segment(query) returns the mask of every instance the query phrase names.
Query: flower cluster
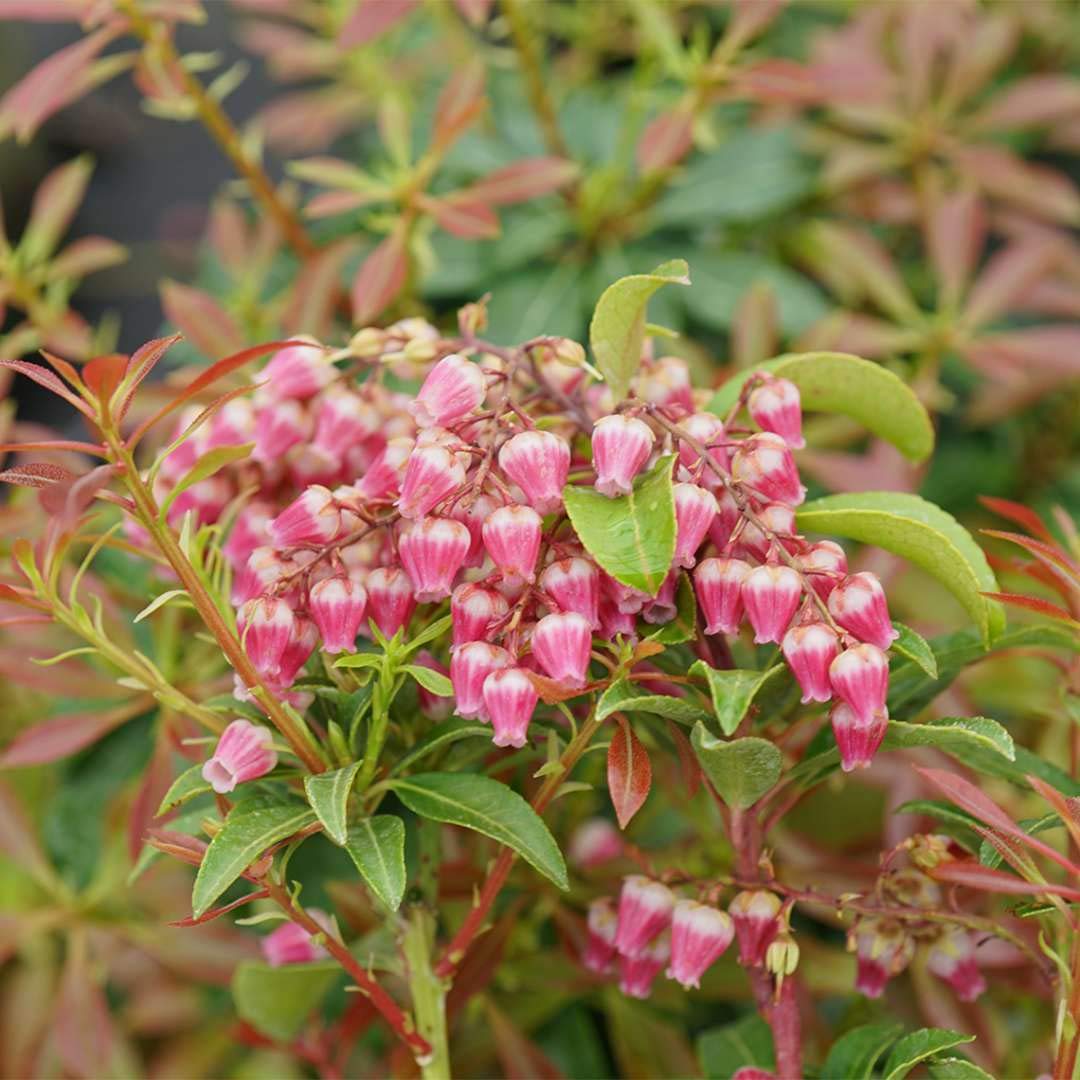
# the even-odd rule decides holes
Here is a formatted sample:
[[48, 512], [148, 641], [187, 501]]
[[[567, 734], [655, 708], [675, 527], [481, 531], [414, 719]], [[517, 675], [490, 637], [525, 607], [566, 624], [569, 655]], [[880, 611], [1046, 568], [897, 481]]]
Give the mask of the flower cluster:
[[[869, 998], [881, 997], [889, 979], [905, 971], [920, 948], [925, 951], [927, 968], [948, 984], [962, 1001], [975, 1001], [987, 987], [976, 958], [978, 936], [962, 926], [929, 920], [891, 918], [886, 916], [861, 916], [849, 930], [848, 948], [856, 954], [857, 964], [856, 988]], [[957, 844], [945, 836], [919, 834], [908, 839], [903, 846], [914, 864], [884, 871], [878, 879], [876, 895], [887, 904], [919, 909], [940, 909], [943, 900], [941, 886], [923, 871], [942, 862], [970, 858]]]
[[[605, 388], [587, 378], [580, 345], [555, 338], [511, 354], [457, 346], [420, 321], [408, 320], [385, 331], [361, 331], [343, 357], [396, 372], [434, 361], [415, 397], [388, 389], [378, 376], [348, 381], [327, 351], [313, 342], [290, 345], [273, 356], [252, 399], [235, 397], [166, 457], [156, 479], [161, 499], [200, 457], [221, 446], [253, 443], [250, 460], [183, 489], [171, 499], [169, 514], [230, 526], [223, 552], [233, 571], [232, 597], [246, 650], [267, 686], [295, 705], [306, 701], [296, 682], [316, 648], [331, 655], [355, 650], [358, 635], [389, 638], [408, 624], [418, 606], [449, 603], [453, 629], [447, 653], [427, 661], [449, 673], [458, 715], [491, 723], [496, 746], [523, 747], [539, 697], [538, 674], [569, 695], [588, 686], [594, 642], [635, 641], [639, 622], [661, 625], [675, 617], [679, 575], [691, 569], [705, 635], [734, 634], [748, 621], [755, 643], [778, 643], [808, 702], [837, 701], [830, 714], [845, 769], [868, 764], [885, 733], [888, 648], [895, 637], [881, 584], [871, 573], [848, 574], [844, 549], [829, 540], [812, 543], [795, 533], [795, 509], [805, 495], [792, 452], [803, 445], [800, 393], [793, 383], [760, 371], [749, 376], [734, 413], [725, 419], [697, 408], [684, 363], [669, 357], [645, 365], [636, 396], [613, 412]], [[612, 499], [629, 493], [636, 478], [664, 453], [676, 456], [673, 492], [676, 539], [671, 568], [656, 597], [619, 582], [584, 548], [563, 511], [563, 490], [571, 478]], [[236, 513], [237, 495], [255, 491]]]

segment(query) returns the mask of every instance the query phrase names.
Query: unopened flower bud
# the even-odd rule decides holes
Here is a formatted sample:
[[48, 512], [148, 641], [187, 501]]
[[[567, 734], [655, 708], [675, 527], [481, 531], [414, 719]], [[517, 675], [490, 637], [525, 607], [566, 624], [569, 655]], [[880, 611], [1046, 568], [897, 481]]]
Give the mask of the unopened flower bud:
[[622, 836], [618, 829], [606, 818], [592, 818], [578, 827], [571, 836], [568, 847], [568, 857], [574, 865], [586, 869], [602, 865], [620, 856], [624, 847]]
[[540, 577], [541, 588], [562, 611], [576, 612], [587, 619], [592, 630], [599, 629], [600, 574], [598, 568], [590, 561], [582, 557], [573, 557], [555, 561], [546, 567]]
[[332, 492], [322, 485], [311, 485], [269, 523], [269, 532], [274, 543], [281, 548], [289, 548], [305, 544], [318, 545], [329, 543], [337, 536], [341, 526], [341, 513]]
[[632, 481], [647, 461], [655, 441], [655, 435], [649, 425], [642, 420], [617, 414], [603, 417], [595, 423], [592, 435], [593, 464], [596, 474], [596, 491], [610, 497], [628, 494], [632, 489]]
[[[483, 402], [486, 392], [486, 378], [478, 365], [458, 354], [449, 354], [441, 359], [430, 371], [415, 399], [408, 407], [419, 427], [444, 426], [469, 414]], [[429, 342], [428, 348], [433, 349]]]
[[671, 953], [669, 935], [666, 931], [649, 943], [638, 953], [632, 956], [621, 955], [619, 961], [619, 988], [622, 993], [632, 998], [645, 999], [649, 997], [652, 984], [659, 973], [668, 965]]
[[453, 652], [450, 663], [450, 678], [453, 686], [456, 704], [456, 713], [464, 718], [489, 719], [483, 693], [484, 682], [492, 673], [513, 666], [513, 658], [507, 650], [484, 641], [466, 642]]
[[893, 627], [889, 615], [885, 593], [877, 576], [868, 572], [862, 572], [845, 578], [833, 588], [828, 598], [829, 611], [842, 627], [861, 641], [869, 643], [882, 650], [887, 650], [899, 634]]
[[631, 957], [640, 955], [651, 941], [669, 926], [676, 899], [666, 885], [640, 875], [631, 875], [624, 879], [619, 900], [616, 946], [621, 955]]
[[802, 579], [794, 569], [785, 565], [762, 565], [751, 571], [743, 582], [742, 597], [747, 616], [755, 632], [754, 641], [759, 644], [770, 642], [780, 643], [790, 624], [802, 595]]
[[387, 337], [386, 331], [375, 327], [365, 327], [355, 333], [350, 340], [348, 348], [351, 355], [359, 359], [372, 359], [378, 356], [383, 352], [386, 345]]
[[797, 969], [800, 952], [799, 947], [792, 936], [785, 932], [778, 935], [769, 945], [766, 951], [765, 962], [765, 969], [780, 980], [791, 975]]
[[[326, 950], [316, 942], [315, 937], [299, 924], [291, 922], [286, 922], [260, 940], [260, 947], [264, 957], [271, 967], [300, 963], [311, 963], [324, 958], [328, 955]], [[328, 932], [331, 925], [329, 917], [321, 909], [308, 909], [307, 914]]]
[[551, 432], [531, 430], [516, 434], [501, 447], [498, 458], [500, 468], [522, 491], [531, 506], [541, 515], [550, 513], [562, 507], [562, 492], [567, 480], [571, 458], [569, 445], [563, 438]]
[[586, 947], [582, 960], [585, 967], [596, 974], [604, 974], [610, 971], [616, 955], [614, 942], [617, 924], [617, 916], [614, 900], [609, 897], [602, 897], [592, 902], [589, 907], [587, 917], [587, 932]]
[[538, 701], [538, 694], [526, 670], [518, 666], [493, 672], [484, 681], [482, 690], [485, 709], [494, 729], [493, 742], [495, 746], [520, 748], [526, 744], [527, 729]]
[[830, 664], [829, 675], [833, 689], [837, 695], [851, 710], [855, 717], [864, 723], [868, 723], [877, 715], [884, 712], [888, 683], [888, 662], [883, 652], [874, 645], [864, 643], [845, 650]]
[[368, 595], [368, 615], [386, 639], [392, 638], [396, 632], [408, 623], [416, 604], [411, 582], [407, 574], [398, 566], [376, 568], [366, 578], [366, 588]]
[[814, 622], [791, 627], [782, 639], [782, 651], [802, 691], [802, 703], [825, 702], [832, 698], [832, 688], [829, 678], [829, 667], [839, 652], [839, 640], [836, 633], [825, 623]]
[[743, 441], [732, 457], [732, 476], [767, 500], [796, 506], [805, 499], [805, 489], [800, 482], [797, 468], [788, 445], [780, 436], [767, 432], [751, 436]]
[[501, 507], [488, 516], [482, 527], [482, 534], [485, 547], [490, 557], [505, 579], [532, 583], [535, 579], [535, 568], [542, 532], [542, 522], [538, 513], [529, 507], [513, 505]]

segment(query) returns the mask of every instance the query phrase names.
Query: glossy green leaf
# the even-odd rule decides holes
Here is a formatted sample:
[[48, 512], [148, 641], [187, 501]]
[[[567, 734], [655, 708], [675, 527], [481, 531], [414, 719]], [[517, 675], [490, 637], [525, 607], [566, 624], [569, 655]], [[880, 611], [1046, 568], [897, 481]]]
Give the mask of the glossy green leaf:
[[160, 816], [200, 795], [210, 791], [212, 786], [202, 778], [202, 764], [196, 764], [185, 770], [172, 784], [163, 798], [155, 816]]
[[379, 900], [392, 910], [397, 910], [404, 895], [407, 882], [405, 859], [405, 826], [398, 817], [391, 815], [377, 815], [349, 827], [345, 847], [368, 887]]
[[959, 829], [967, 830], [969, 834], [981, 824], [976, 818], [952, 804], [943, 800], [917, 799], [905, 802], [896, 808], [895, 814], [918, 814], [932, 817], [941, 823]]
[[597, 707], [597, 718], [602, 720], [617, 712], [644, 712], [672, 719], [685, 724], [691, 724], [708, 719], [710, 714], [692, 701], [667, 695], [649, 694], [647, 684], [636, 684], [622, 678], [612, 684], [601, 697]]
[[231, 988], [238, 1016], [272, 1039], [286, 1043], [299, 1034], [307, 1019], [341, 975], [341, 968], [334, 962], [329, 960], [303, 964], [290, 964], [274, 967], [262, 962], [244, 961], [237, 967], [232, 980]]
[[361, 763], [355, 762], [334, 771], [304, 776], [304, 786], [308, 801], [330, 839], [341, 847], [347, 841], [347, 810], [349, 794]]
[[[982, 754], [999, 761], [1015, 774], [1020, 770], [1010, 764], [1016, 760], [1017, 751], [1011, 736], [1001, 724], [984, 717], [938, 719], [919, 724], [890, 720], [882, 745], [883, 750], [904, 749], [927, 746], [948, 752], [962, 762], [976, 768], [977, 755]], [[805, 759], [790, 772], [791, 779], [808, 785], [815, 784], [838, 767], [840, 760], [837, 748], [833, 747]]]
[[445, 675], [438, 671], [420, 664], [411, 664], [405, 666], [404, 670], [427, 691], [440, 697], [453, 697], [453, 687], [451, 681]]
[[567, 485], [563, 493], [567, 512], [580, 540], [594, 560], [614, 578], [626, 585], [655, 596], [663, 584], [674, 558], [676, 531], [672, 479], [673, 455], [660, 458], [651, 469], [636, 479], [631, 494], [616, 498], [607, 498], [591, 488]]
[[647, 640], [655, 641], [667, 645], [684, 643], [695, 639], [697, 608], [693, 587], [688, 574], [682, 573], [679, 577], [676, 593], [676, 616], [672, 621], [661, 626], [647, 636]]
[[946, 1029], [924, 1028], [901, 1038], [892, 1049], [886, 1061], [883, 1072], [883, 1080], [903, 1080], [916, 1065], [944, 1051], [956, 1046], [973, 1042], [974, 1036]]
[[194, 485], [209, 478], [225, 467], [249, 456], [254, 446], [254, 442], [237, 445], [228, 445], [216, 447], [199, 456], [190, 470], [181, 477], [171, 489], [161, 505], [159, 513], [163, 521], [166, 517], [169, 510], [178, 496]]
[[523, 798], [506, 785], [484, 776], [472, 774], [426, 773], [390, 780], [388, 784], [408, 808], [423, 817], [475, 830], [511, 848], [563, 890], [569, 887], [564, 859], [547, 826]]
[[783, 762], [780, 750], [772, 743], [760, 738], [749, 737], [728, 741], [721, 740], [710, 734], [703, 724], [698, 723], [691, 732], [691, 743], [704, 772], [724, 802], [734, 808], [744, 809], [752, 805], [772, 788], [780, 777]]
[[[796, 384], [799, 388], [804, 409], [811, 411], [844, 415], [856, 420], [874, 434], [892, 444], [911, 460], [922, 461], [933, 452], [935, 438], [933, 424], [927, 411], [910, 387], [887, 368], [851, 354], [831, 352], [810, 352], [799, 354], [788, 354], [755, 366], [754, 370], [767, 370]], [[708, 406], [712, 412], [722, 415], [727, 413], [737, 400], [746, 378], [744, 371], [720, 387]]]
[[640, 366], [645, 333], [645, 313], [648, 300], [664, 284], [690, 285], [689, 272], [685, 260], [673, 259], [658, 266], [650, 273], [624, 277], [610, 285], [600, 297], [590, 323], [589, 338], [596, 365], [608, 384], [615, 402], [620, 402], [626, 397], [632, 380]]
[[891, 648], [893, 652], [910, 660], [920, 668], [929, 678], [936, 679], [939, 673], [936, 658], [930, 644], [920, 634], [903, 624], [894, 621], [893, 625], [899, 636], [892, 644]]
[[983, 597], [983, 591], [997, 591], [997, 583], [984, 554], [969, 532], [944, 510], [915, 495], [895, 492], [864, 492], [829, 496], [804, 505], [797, 513], [797, 522], [801, 530], [845, 537], [877, 546], [901, 556], [933, 575], [959, 599], [979, 629], [985, 642], [990, 643], [1004, 630], [1005, 618], [1001, 604]]
[[697, 1039], [697, 1051], [703, 1074], [707, 1080], [729, 1080], [740, 1068], [751, 1066], [770, 1072], [775, 1068], [775, 1058], [772, 1033], [768, 1023], [757, 1015], [751, 1014], [733, 1023], [703, 1032]]
[[195, 880], [192, 899], [193, 914], [198, 917], [205, 913], [228, 887], [270, 846], [289, 837], [316, 820], [316, 815], [307, 805], [296, 802], [281, 802], [255, 795], [236, 804], [207, 848]]
[[926, 1067], [932, 1080], [994, 1080], [992, 1075], [973, 1063], [964, 1058], [954, 1057], [935, 1057], [926, 1062]]
[[691, 674], [702, 676], [707, 680], [718, 724], [725, 735], [731, 735], [738, 727], [758, 692], [768, 683], [788, 671], [784, 665], [777, 665], [765, 671], [739, 670], [717, 670], [699, 659], [690, 667]]
[[859, 1026], [848, 1031], [834, 1042], [822, 1067], [821, 1074], [822, 1078], [843, 1078], [847, 1080], [871, 1080], [877, 1061], [902, 1033], [904, 1027], [897, 1023], [876, 1023]]
[[474, 720], [468, 720], [458, 717], [451, 717], [435, 726], [404, 755], [393, 764], [390, 770], [391, 776], [405, 771], [419, 760], [439, 749], [450, 745], [462, 739], [480, 737], [490, 740], [492, 733], [491, 725]]

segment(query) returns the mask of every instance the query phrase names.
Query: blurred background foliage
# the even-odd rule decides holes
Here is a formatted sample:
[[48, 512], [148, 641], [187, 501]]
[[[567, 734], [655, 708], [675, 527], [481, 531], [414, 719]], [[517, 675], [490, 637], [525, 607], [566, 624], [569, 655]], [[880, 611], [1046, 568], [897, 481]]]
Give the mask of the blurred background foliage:
[[[34, 66], [140, 4], [0, 3], [0, 133], [19, 137], [0, 146], [6, 244], [0, 264], [0, 357], [27, 356], [43, 345], [77, 360], [178, 327], [187, 337], [169, 359], [197, 363], [278, 334], [305, 332], [337, 345], [362, 326], [420, 314], [447, 328], [459, 306], [490, 293], [488, 337], [507, 344], [544, 332], [585, 340], [593, 304], [612, 280], [679, 256], [689, 261], [693, 287], [659, 293], [649, 317], [678, 334], [656, 347], [688, 358], [702, 387], [787, 348], [839, 347], [875, 358], [909, 379], [936, 416], [939, 443], [931, 465], [920, 473], [838, 421], [815, 421], [802, 468], [822, 491], [866, 487], [918, 491], [975, 527], [990, 523], [976, 496], [996, 495], [1080, 514], [1080, 253], [1074, 232], [1080, 223], [1080, 8], [1069, 0], [749, 3], [325, 0], [143, 3], [176, 52], [109, 30], [39, 109], [18, 95]], [[11, 786], [34, 811], [36, 843], [0, 874], [0, 956], [19, 952], [0, 978], [0, 1069], [7, 1075], [81, 1075], [105, 1038], [111, 1075], [304, 1075], [248, 1026], [239, 1042], [225, 992], [235, 961], [255, 954], [251, 937], [224, 926], [161, 931], [162, 921], [181, 918], [183, 868], [163, 860], [133, 886], [124, 820], [155, 753], [154, 718], [125, 716], [101, 742], [60, 764], [11, 774]], [[661, 988], [648, 1008], [589, 985], [546, 925], [544, 896], [516, 898], [490, 936], [489, 965], [504, 951], [522, 961], [501, 968], [496, 992], [474, 998], [455, 1059], [461, 1075], [725, 1075], [723, 1040], [693, 1039], [742, 1014], [743, 980], [728, 957], [693, 997]], [[885, 812], [908, 797], [886, 762], [866, 781], [825, 788], [790, 819], [783, 854], [813, 849], [860, 882], [873, 877], [879, 847], [910, 833], [913, 819]], [[1056, 687], [1042, 658], [1013, 654], [972, 668], [935, 705], [938, 715], [994, 715], [1020, 743], [1052, 760], [1069, 760]], [[0, 651], [0, 742], [50, 709], [92, 711], [108, 684], [59, 703], [50, 692], [65, 668], [32, 668], [32, 649], [9, 635]], [[853, 960], [819, 927], [805, 937], [802, 972], [824, 1009], [812, 1041], [883, 1015], [882, 1007], [851, 995]], [[957, 609], [926, 576], [879, 559], [896, 617], [930, 635], [956, 626]], [[1007, 984], [995, 991], [1002, 1060], [1021, 1076], [1050, 1026], [1040, 1001]], [[330, 893], [359, 930], [373, 922], [362, 888], [343, 884], [328, 845], [308, 844], [292, 868], [313, 896]], [[192, 122], [200, 112], [178, 72], [199, 80], [232, 120], [217, 142], [271, 182], [281, 221]], [[676, 848], [697, 830], [683, 807], [652, 800], [635, 825], [639, 845]], [[4, 442], [67, 423], [21, 384], [0, 410]], [[93, 157], [63, 173], [63, 193], [42, 198], [41, 178], [82, 151]], [[70, 900], [62, 913], [38, 905], [56, 876]], [[20, 497], [2, 509], [13, 533], [33, 509]], [[84, 933], [110, 958], [106, 981], [86, 956]], [[126, 561], [102, 575], [138, 594]], [[483, 185], [510, 168], [512, 193]], [[889, 1000], [914, 1016], [913, 994]], [[1, 912], [38, 911], [31, 925]], [[22, 811], [0, 806], [0, 829]], [[86, 243], [103, 234], [127, 249]]]

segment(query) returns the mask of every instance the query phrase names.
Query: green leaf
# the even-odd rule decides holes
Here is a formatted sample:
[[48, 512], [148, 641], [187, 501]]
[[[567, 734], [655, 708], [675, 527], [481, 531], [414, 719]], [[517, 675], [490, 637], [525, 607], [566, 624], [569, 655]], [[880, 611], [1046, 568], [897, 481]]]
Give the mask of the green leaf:
[[661, 716], [687, 724], [692, 724], [709, 718], [709, 713], [691, 701], [666, 695], [651, 694], [642, 686], [620, 678], [604, 692], [597, 705], [597, 719], [602, 720], [617, 712], [643, 712]]
[[613, 577], [628, 586], [655, 596], [663, 584], [674, 558], [676, 531], [672, 480], [673, 454], [659, 459], [653, 467], [636, 479], [631, 494], [609, 499], [590, 488], [567, 485], [563, 493], [567, 512], [580, 540], [594, 560]]
[[654, 641], [667, 645], [684, 643], [695, 639], [697, 608], [693, 587], [688, 574], [682, 573], [679, 577], [676, 593], [676, 615], [674, 619], [647, 636], [647, 640]]
[[775, 260], [755, 253], [722, 251], [693, 253], [694, 286], [685, 294], [685, 305], [692, 317], [709, 328], [726, 331], [731, 328], [740, 304], [754, 285], [767, 285], [775, 298], [780, 329], [785, 335], [796, 336], [827, 315], [830, 308], [820, 290], [807, 277]]
[[690, 669], [691, 674], [704, 677], [708, 682], [716, 717], [722, 732], [729, 737], [737, 729], [759, 690], [778, 675], [788, 671], [784, 665], [777, 665], [765, 671], [741, 670], [717, 670], [698, 659]]
[[[1019, 820], [1017, 824], [1029, 835], [1035, 835], [1050, 829], [1063, 828], [1064, 824], [1056, 812], [1051, 812], [1039, 818], [1028, 818]], [[982, 839], [979, 845], [977, 853], [980, 863], [993, 869], [998, 868], [1004, 860], [999, 850], [986, 839]], [[981, 821], [974, 824], [981, 825]]]
[[[1007, 767], [1007, 775], [1021, 772], [1016, 766], [1011, 766], [1017, 755], [1017, 749], [1007, 730], [995, 721], [982, 717], [938, 719], [919, 724], [890, 720], [881, 748], [887, 750], [929, 746], [946, 751], [963, 763], [977, 769], [980, 754]], [[839, 765], [839, 751], [833, 746], [804, 760], [788, 774], [792, 780], [808, 785], [816, 784]]]
[[[851, 354], [831, 352], [810, 352], [799, 354], [788, 354], [755, 366], [755, 370], [767, 370], [798, 385], [805, 410], [844, 415], [853, 418], [874, 434], [892, 444], [911, 460], [922, 461], [932, 453], [935, 439], [933, 424], [927, 411], [910, 387], [887, 368]], [[737, 400], [746, 378], [744, 371], [722, 385], [708, 405], [711, 412], [725, 415]]]
[[596, 364], [609, 386], [615, 402], [621, 402], [627, 395], [632, 379], [639, 369], [645, 333], [645, 312], [648, 299], [664, 284], [690, 285], [688, 266], [684, 260], [673, 259], [656, 267], [651, 273], [624, 277], [610, 285], [602, 294], [596, 306], [589, 328], [589, 340]]
[[140, 622], [146, 618], [154, 612], [174, 599], [181, 596], [186, 597], [188, 596], [186, 589], [173, 589], [160, 594], [137, 614], [132, 621], [136, 623]]
[[982, 824], [976, 818], [951, 803], [941, 800], [918, 799], [907, 801], [895, 809], [895, 814], [915, 814], [931, 816], [944, 824], [967, 830], [969, 834]]
[[820, 1073], [823, 1078], [842, 1078], [846, 1080], [871, 1080], [875, 1064], [888, 1047], [893, 1044], [903, 1030], [902, 1024], [894, 1023], [877, 1023], [864, 1025], [851, 1029], [833, 1043]]
[[511, 848], [563, 890], [568, 888], [567, 872], [563, 857], [547, 826], [523, 798], [507, 786], [482, 775], [427, 773], [387, 781], [389, 785], [408, 808], [423, 817], [475, 830]]
[[303, 964], [291, 964], [275, 967], [260, 962], [244, 961], [237, 967], [232, 980], [232, 992], [238, 1015], [267, 1036], [281, 1042], [291, 1041], [300, 1032], [309, 1016], [340, 976], [341, 970], [334, 961], [325, 961]]
[[955, 1046], [973, 1042], [974, 1036], [946, 1029], [924, 1028], [901, 1038], [893, 1048], [886, 1061], [883, 1073], [884, 1080], [901, 1080], [919, 1063]]
[[775, 1056], [771, 1028], [759, 1015], [751, 1014], [736, 1022], [703, 1032], [698, 1038], [696, 1046], [703, 1073], [707, 1080], [729, 1080], [740, 1068], [751, 1066], [771, 1072], [775, 1066]]
[[340, 657], [334, 663], [334, 668], [364, 668], [377, 669], [381, 667], [385, 659], [383, 652], [361, 652]]
[[192, 766], [179, 775], [170, 787], [163, 798], [155, 816], [159, 816], [185, 803], [201, 794], [211, 791], [211, 785], [202, 778], [202, 763]]
[[978, 1066], [964, 1058], [954, 1057], [938, 1057], [930, 1059], [927, 1063], [927, 1068], [932, 1080], [994, 1080], [993, 1076]]
[[710, 734], [703, 724], [698, 723], [691, 732], [691, 742], [696, 755], [706, 775], [726, 804], [734, 808], [745, 809], [752, 805], [774, 786], [782, 771], [782, 754], [776, 746], [764, 739], [753, 737], [740, 738], [733, 741], [723, 741]]
[[307, 798], [329, 838], [341, 847], [347, 842], [347, 808], [349, 795], [361, 762], [354, 762], [344, 767], [330, 772], [304, 776], [304, 787]]
[[669, 226], [684, 226], [698, 232], [704, 222], [752, 222], [790, 207], [809, 193], [814, 186], [814, 174], [798, 147], [792, 128], [769, 127], [744, 129], [728, 137], [715, 149], [694, 159], [671, 184], [669, 189], [657, 203], [651, 216], [654, 223]]
[[345, 847], [365, 882], [374, 895], [391, 910], [396, 911], [404, 895], [407, 879], [404, 854], [405, 828], [400, 818], [390, 815], [377, 815], [349, 828]]
[[936, 658], [932, 649], [926, 639], [910, 628], [903, 624], [894, 621], [893, 626], [900, 636], [892, 643], [890, 650], [912, 661], [931, 679], [938, 679], [938, 668]]
[[207, 479], [226, 466], [249, 456], [255, 443], [247, 444], [219, 446], [201, 455], [189, 471], [177, 481], [161, 505], [159, 513], [160, 518], [164, 521], [170, 508], [178, 496], [195, 484]]
[[229, 886], [270, 846], [292, 835], [316, 820], [316, 815], [307, 805], [296, 802], [282, 802], [261, 796], [253, 796], [235, 805], [205, 852], [194, 883], [192, 905], [194, 917], [202, 916]]
[[997, 582], [984, 554], [968, 531], [946, 512], [916, 495], [893, 492], [865, 492], [828, 496], [805, 505], [797, 513], [799, 529], [845, 537], [880, 547], [899, 555], [935, 576], [959, 599], [978, 627], [985, 642], [990, 643], [1004, 630], [1005, 616], [1001, 605], [984, 597], [981, 592], [998, 590]]
[[431, 693], [441, 697], [453, 697], [453, 687], [449, 678], [436, 670], [422, 665], [410, 665], [405, 666], [404, 670], [418, 683]]
[[457, 717], [451, 717], [435, 726], [410, 750], [393, 764], [390, 770], [392, 776], [404, 771], [418, 760], [440, 748], [463, 739], [475, 737], [491, 738], [492, 730], [490, 725]]

